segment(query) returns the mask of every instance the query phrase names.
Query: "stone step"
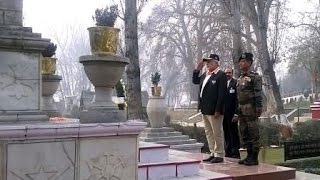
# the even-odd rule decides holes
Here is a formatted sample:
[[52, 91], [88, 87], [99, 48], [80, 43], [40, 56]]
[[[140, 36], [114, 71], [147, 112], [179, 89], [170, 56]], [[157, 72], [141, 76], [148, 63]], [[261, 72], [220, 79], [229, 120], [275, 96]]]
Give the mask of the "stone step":
[[144, 133], [145, 132], [140, 133], [140, 137], [146, 137], [150, 138], [155, 137], [163, 137], [174, 136], [178, 136], [182, 135], [182, 133], [177, 131], [173, 131], [175, 132], [166, 132], [156, 133], [158, 132]]
[[26, 32], [22, 31], [0, 31], [1, 34], [0, 37], [8, 37], [6, 38], [11, 37], [15, 38], [19, 37], [24, 38], [22, 37], [35, 38], [41, 38], [41, 34], [39, 33]]
[[188, 144], [192, 144], [197, 143], [195, 139], [189, 139], [185, 140], [180, 140], [178, 141], [174, 140], [162, 141], [158, 141], [154, 143], [169, 145], [172, 146], [170, 145], [175, 145]]
[[202, 170], [200, 168], [199, 174], [194, 176], [184, 177], [178, 177], [165, 179], [168, 180], [232, 180], [232, 177], [228, 175], [219, 173], [213, 172]]
[[204, 144], [202, 143], [195, 143], [193, 144], [186, 144], [176, 145], [172, 145], [171, 144], [170, 149], [189, 152], [195, 153], [199, 153], [201, 152], [201, 148], [202, 148]]
[[180, 135], [182, 136], [177, 136], [161, 137], [151, 137], [153, 138], [142, 137], [138, 138], [140, 139], [140, 141], [148, 142], [152, 142], [167, 141], [175, 141], [188, 140], [189, 138], [189, 136], [185, 135]]
[[140, 140], [139, 145], [139, 151], [138, 158], [140, 163], [151, 163], [167, 161], [169, 158], [169, 147], [171, 147], [167, 145], [150, 143], [142, 142]]
[[166, 179], [178, 177], [182, 177], [195, 176], [199, 174], [200, 167], [199, 163], [202, 161], [191, 159], [175, 156], [170, 156], [168, 161], [159, 162], [155, 163], [139, 163], [138, 168], [138, 174], [139, 180], [160, 179]]
[[0, 26], [0, 32], [7, 31], [12, 31], [27, 32], [32, 33], [32, 28], [30, 27], [12, 26]]
[[170, 127], [163, 127], [161, 128], [145, 128], [143, 132], [144, 133], [157, 133], [170, 132], [174, 132], [174, 129]]

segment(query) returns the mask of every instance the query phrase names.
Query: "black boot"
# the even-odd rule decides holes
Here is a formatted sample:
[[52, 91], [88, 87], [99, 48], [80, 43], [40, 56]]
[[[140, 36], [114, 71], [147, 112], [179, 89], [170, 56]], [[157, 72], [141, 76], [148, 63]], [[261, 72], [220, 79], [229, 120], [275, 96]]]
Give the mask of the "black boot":
[[247, 147], [247, 157], [238, 161], [239, 164], [244, 164], [247, 160], [251, 158], [252, 154], [252, 147], [253, 146], [249, 145]]
[[252, 153], [252, 154], [251, 158], [248, 158], [245, 162], [244, 160], [244, 165], [249, 166], [257, 165], [259, 164], [258, 159], [259, 149], [254, 149]]

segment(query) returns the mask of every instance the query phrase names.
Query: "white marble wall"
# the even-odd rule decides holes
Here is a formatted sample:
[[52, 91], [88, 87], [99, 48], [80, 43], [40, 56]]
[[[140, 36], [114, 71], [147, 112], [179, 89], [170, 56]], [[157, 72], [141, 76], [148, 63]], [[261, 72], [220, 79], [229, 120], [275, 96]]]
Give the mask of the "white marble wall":
[[0, 174], [1, 180], [49, 180], [53, 179], [58, 180], [87, 180], [110, 179], [132, 180], [137, 179], [137, 164], [138, 160], [137, 155], [138, 144], [136, 135], [129, 135], [127, 136], [94, 137], [75, 139], [38, 140], [11, 142], [6, 145], [7, 153], [2, 153], [3, 156], [0, 156], [0, 160], [7, 159], [6, 165], [7, 167], [5, 173]]
[[39, 58], [40, 54], [38, 53], [8, 52], [4, 51], [0, 51], [1, 66], [0, 67], [0, 87], [1, 91], [0, 96], [0, 110], [5, 111], [29, 111], [34, 111], [40, 109], [40, 85]]
[[137, 179], [137, 161], [138, 163], [137, 154], [137, 138], [133, 136], [129, 136], [125, 137], [116, 137], [93, 139], [80, 139], [79, 156], [80, 157], [79, 164], [79, 179], [82, 180], [114, 179], [129, 180]]
[[74, 180], [76, 150], [75, 145], [75, 140], [63, 140], [65, 141], [53, 142], [30, 142], [18, 144], [8, 144], [7, 161], [7, 180], [47, 180], [51, 179], [64, 180]]

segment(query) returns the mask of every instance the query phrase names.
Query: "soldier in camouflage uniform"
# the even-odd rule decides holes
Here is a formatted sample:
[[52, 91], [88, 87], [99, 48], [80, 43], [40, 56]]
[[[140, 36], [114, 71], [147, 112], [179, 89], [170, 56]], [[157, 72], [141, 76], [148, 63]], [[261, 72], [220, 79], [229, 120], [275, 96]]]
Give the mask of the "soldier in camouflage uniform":
[[253, 61], [253, 55], [250, 53], [243, 53], [239, 59], [239, 66], [241, 71], [241, 75], [238, 80], [237, 85], [237, 93], [239, 104], [238, 115], [240, 134], [241, 134], [244, 145], [247, 149], [247, 157], [239, 161], [239, 164], [242, 164], [250, 166], [253, 165], [258, 165], [258, 156], [260, 148], [260, 144], [259, 139], [260, 139], [259, 130], [259, 123], [258, 119], [262, 112], [262, 78], [256, 73], [249, 70], [251, 66]]

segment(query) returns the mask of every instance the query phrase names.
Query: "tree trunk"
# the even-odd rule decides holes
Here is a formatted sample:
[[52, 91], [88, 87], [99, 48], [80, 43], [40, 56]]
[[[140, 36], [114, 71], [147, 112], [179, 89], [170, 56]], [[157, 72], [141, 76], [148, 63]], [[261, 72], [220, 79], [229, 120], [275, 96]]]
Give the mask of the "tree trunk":
[[284, 113], [284, 109], [278, 84], [276, 79], [275, 72], [273, 68], [273, 62], [271, 62], [271, 61], [268, 49], [267, 38], [267, 23], [268, 21], [267, 16], [265, 13], [265, 7], [262, 1], [257, 0], [257, 4], [258, 26], [258, 31], [256, 31], [257, 41], [258, 39], [258, 48], [263, 75], [263, 77], [267, 86], [266, 91], [267, 89], [267, 94], [269, 95], [268, 104], [268, 111], [272, 113]]
[[126, 68], [127, 80], [127, 103], [128, 107], [127, 111], [128, 115], [128, 119], [143, 119], [142, 103], [141, 98], [141, 89], [140, 74], [139, 59], [138, 44], [137, 21], [137, 4], [136, 0], [125, 0], [125, 38], [126, 52], [125, 54], [128, 59], [129, 57], [130, 63]]
[[242, 45], [243, 47], [241, 40], [241, 24], [240, 5], [240, 0], [232, 0], [231, 3], [232, 24], [232, 40], [233, 44], [232, 51], [232, 56], [234, 67], [234, 73], [235, 77], [239, 77], [240, 75], [240, 70], [238, 65], [239, 63], [239, 58], [242, 52]]
[[[250, 21], [247, 19], [245, 19], [244, 22], [245, 35], [248, 37], [252, 36], [251, 35], [251, 30]], [[248, 42], [247, 40], [246, 45], [247, 52], [253, 52], [253, 49], [252, 44], [249, 40]]]

